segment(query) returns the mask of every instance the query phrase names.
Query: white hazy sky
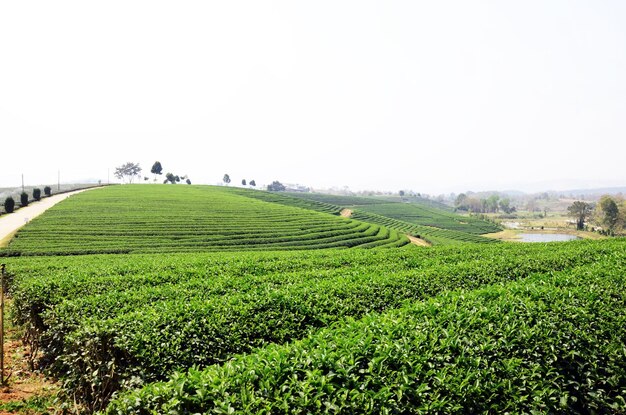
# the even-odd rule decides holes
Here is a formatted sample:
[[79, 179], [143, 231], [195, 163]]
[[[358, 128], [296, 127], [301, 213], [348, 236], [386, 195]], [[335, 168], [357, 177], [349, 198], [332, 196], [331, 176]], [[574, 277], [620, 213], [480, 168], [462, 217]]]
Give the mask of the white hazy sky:
[[317, 187], [348, 186], [353, 189], [408, 189], [432, 193], [469, 190], [508, 189], [537, 190], [544, 188], [626, 185], [626, 1], [466, 1], [131, 1], [79, 1], [4, 1], [0, 3], [0, 186], [18, 185], [23, 171], [27, 184], [55, 183], [58, 168], [64, 181], [91, 178], [106, 180], [107, 170], [127, 161], [139, 162], [148, 171], [155, 160], [161, 161], [166, 171], [189, 175], [195, 183], [216, 183], [227, 171], [237, 183], [244, 177], [265, 184], [275, 179]]

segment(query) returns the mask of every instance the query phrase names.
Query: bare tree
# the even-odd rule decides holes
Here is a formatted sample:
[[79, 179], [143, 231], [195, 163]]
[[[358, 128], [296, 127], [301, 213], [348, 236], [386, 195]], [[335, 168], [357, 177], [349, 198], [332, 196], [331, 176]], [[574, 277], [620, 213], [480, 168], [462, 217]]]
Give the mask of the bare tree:
[[127, 162], [121, 166], [116, 167], [114, 174], [115, 177], [121, 180], [126, 179], [128, 183], [132, 183], [135, 177], [140, 177], [141, 170], [142, 170], [138, 163]]

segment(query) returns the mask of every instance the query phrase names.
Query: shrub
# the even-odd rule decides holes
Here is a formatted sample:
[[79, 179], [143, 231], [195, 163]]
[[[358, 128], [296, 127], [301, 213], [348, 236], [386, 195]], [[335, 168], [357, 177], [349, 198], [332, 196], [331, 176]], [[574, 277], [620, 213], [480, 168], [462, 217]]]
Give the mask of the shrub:
[[26, 192], [22, 192], [20, 196], [20, 200], [21, 206], [28, 206], [29, 200], [28, 195]]
[[51, 197], [51, 190], [50, 186], [45, 186], [44, 189], [44, 194], [49, 197], [50, 195]]
[[6, 213], [11, 213], [14, 211], [15, 203], [14, 199], [11, 197], [7, 197], [5, 200], [4, 204], [4, 208]]
[[33, 189], [33, 198], [37, 201], [39, 201], [41, 198], [41, 189], [37, 188]]

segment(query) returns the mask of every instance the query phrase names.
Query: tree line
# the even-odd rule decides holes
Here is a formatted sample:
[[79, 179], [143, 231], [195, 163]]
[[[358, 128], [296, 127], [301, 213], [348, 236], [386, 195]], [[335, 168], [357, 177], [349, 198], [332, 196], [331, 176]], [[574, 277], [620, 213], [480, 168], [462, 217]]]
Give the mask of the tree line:
[[498, 195], [494, 194], [486, 198], [481, 198], [469, 196], [463, 192], [456, 197], [455, 204], [455, 210], [477, 213], [497, 213], [501, 211], [507, 214], [515, 212], [516, 208], [512, 206], [509, 198], [500, 198]]
[[567, 209], [568, 215], [574, 219], [578, 230], [588, 229], [590, 223], [600, 227], [600, 232], [607, 235], [613, 235], [623, 232], [626, 226], [626, 200], [620, 197], [614, 197], [607, 195], [603, 195], [600, 199], [597, 204], [590, 203], [582, 201], [575, 201]]

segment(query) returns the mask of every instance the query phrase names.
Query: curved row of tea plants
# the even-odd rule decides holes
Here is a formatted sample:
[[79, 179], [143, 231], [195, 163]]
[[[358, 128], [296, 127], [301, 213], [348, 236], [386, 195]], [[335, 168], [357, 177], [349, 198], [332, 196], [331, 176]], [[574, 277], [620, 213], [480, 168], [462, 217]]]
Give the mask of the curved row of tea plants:
[[384, 216], [414, 224], [473, 234], [477, 235], [501, 231], [501, 228], [497, 224], [470, 216], [461, 216], [453, 213], [430, 207], [423, 206], [413, 203], [388, 203], [386, 204], [377, 204], [360, 206], [359, 210]]
[[423, 299], [449, 289], [478, 287], [498, 282], [523, 278], [536, 273], [566, 269], [595, 262], [624, 250], [624, 242], [609, 243], [578, 242], [572, 244], [467, 246], [421, 250], [341, 251], [294, 253], [196, 254], [126, 256], [119, 258], [107, 256], [87, 256], [46, 262], [44, 258], [12, 258], [9, 262], [17, 321], [28, 325], [32, 343], [43, 348], [42, 365], [62, 380], [75, 399], [96, 408], [101, 407], [117, 389], [128, 383], [161, 379], [173, 370], [198, 365], [203, 366], [224, 361], [239, 353], [274, 342], [281, 343], [302, 337], [311, 331], [348, 317], [355, 317], [400, 306], [406, 300]]
[[352, 218], [365, 222], [378, 224], [422, 239], [434, 245], [443, 245], [456, 244], [461, 242], [474, 243], [497, 243], [497, 240], [484, 237], [475, 234], [414, 224], [385, 216], [379, 215], [358, 210], [352, 212]]
[[358, 321], [349, 320], [287, 345], [271, 345], [252, 354], [241, 356], [222, 364], [173, 376], [169, 382], [152, 384], [136, 391], [123, 394], [109, 405], [106, 414], [205, 413], [364, 413], [391, 414], [462, 413], [626, 413], [626, 367], [625, 363], [626, 323], [625, 259], [623, 250], [612, 258], [605, 258], [594, 264], [563, 272], [545, 273], [521, 281], [498, 284], [473, 291], [462, 290], [447, 292], [422, 302], [415, 302], [385, 314], [372, 314]]
[[497, 224], [470, 216], [463, 216], [456, 214], [451, 211], [433, 206], [431, 201], [421, 201], [417, 199], [410, 203], [381, 197], [366, 197], [327, 195], [315, 193], [311, 194], [305, 193], [289, 193], [291, 199], [305, 200], [310, 203], [333, 203], [338, 206], [353, 208], [353, 218], [359, 218], [366, 220], [368, 213], [413, 225], [426, 227], [424, 231], [432, 230], [453, 231], [448, 234], [441, 233], [430, 241], [436, 244], [440, 243], [446, 243], [448, 239], [452, 241], [479, 242], [486, 241], [480, 238], [473, 239], [462, 234], [478, 235], [495, 232], [502, 230]]
[[380, 226], [356, 221], [297, 207], [267, 202], [239, 195], [227, 189], [209, 186], [195, 186], [140, 185], [109, 187], [76, 195], [55, 206], [20, 230], [3, 255], [60, 255], [102, 253], [131, 253], [199, 251], [309, 249], [366, 246], [400, 246], [409, 243], [407, 238]]
[[[450, 244], [462, 242], [481, 243], [492, 243], [496, 240], [479, 236], [479, 234], [494, 232], [500, 229], [497, 225], [472, 217], [462, 217], [451, 212], [429, 206], [394, 202], [373, 198], [301, 193], [282, 194], [241, 189], [230, 189], [239, 194], [289, 206], [295, 206], [339, 215], [343, 207], [323, 202], [319, 200], [327, 200], [343, 202], [343, 206], [349, 206], [347, 202], [358, 203], [358, 209], [353, 210], [351, 218], [370, 223], [374, 223], [422, 238], [435, 245]], [[431, 225], [418, 224], [395, 218], [396, 216], [425, 223], [434, 223]], [[374, 211], [381, 210], [381, 214], [371, 213], [370, 209]]]
[[339, 215], [342, 209], [340, 206], [320, 201], [310, 199], [293, 197], [289, 194], [246, 189], [238, 188], [230, 188], [229, 191], [235, 194], [260, 200], [272, 203], [276, 203], [289, 206], [299, 207], [335, 215]]

